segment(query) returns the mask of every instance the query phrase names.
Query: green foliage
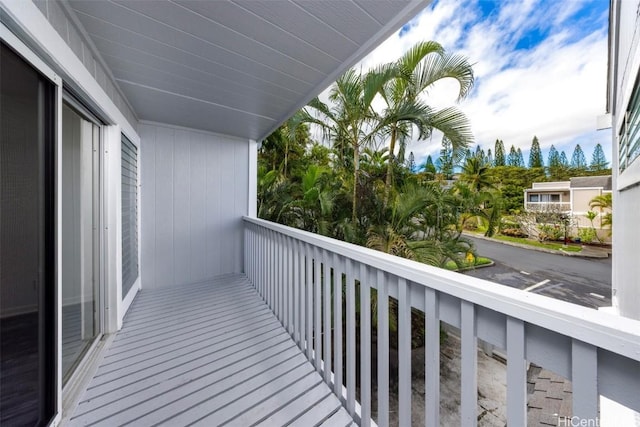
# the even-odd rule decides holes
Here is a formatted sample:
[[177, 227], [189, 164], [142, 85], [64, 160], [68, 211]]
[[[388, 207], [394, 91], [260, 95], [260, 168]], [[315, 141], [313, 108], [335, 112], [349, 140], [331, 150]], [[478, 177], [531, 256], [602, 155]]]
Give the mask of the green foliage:
[[597, 237], [595, 229], [591, 228], [580, 228], [578, 231], [578, 236], [583, 243], [592, 243], [595, 239], [596, 241]]
[[495, 143], [495, 147], [494, 154], [495, 157], [494, 162], [494, 166], [505, 166], [506, 164], [505, 151], [504, 144], [502, 140], [497, 139]]
[[585, 169], [587, 166], [586, 159], [581, 147], [580, 144], [577, 144], [574, 150], [572, 157], [571, 163], [571, 167], [577, 169]]
[[517, 165], [515, 166], [521, 167], [525, 167], [524, 158], [523, 159], [523, 154], [520, 148], [518, 148], [517, 151]]
[[487, 151], [486, 159], [485, 160], [485, 164], [489, 166], [493, 166], [494, 164], [494, 160], [492, 152], [493, 151], [489, 148]]
[[407, 162], [407, 166], [408, 170], [412, 173], [416, 172], [416, 168], [415, 157], [413, 152], [410, 152]]
[[565, 167], [569, 166], [569, 165], [565, 151], [564, 150], [560, 152], [560, 162], [561, 166]]
[[548, 155], [548, 161], [547, 163], [549, 168], [551, 169], [560, 167], [562, 164], [560, 157], [560, 155], [556, 149], [554, 145], [551, 145]]
[[[601, 228], [612, 227], [612, 193], [605, 193], [595, 197], [589, 202], [591, 208], [598, 208], [601, 212], [601, 217], [600, 224]], [[608, 212], [603, 212], [604, 210], [608, 210]], [[611, 230], [608, 234], [611, 235]]]
[[424, 172], [429, 173], [435, 174], [436, 170], [436, 168], [433, 162], [432, 157], [431, 155], [428, 155], [425, 162], [423, 169], [424, 169]]
[[530, 188], [533, 182], [542, 181], [546, 181], [546, 176], [543, 168], [533, 168], [529, 169], [511, 166], [492, 167], [491, 172], [496, 186], [501, 192], [504, 204], [504, 210], [507, 212], [523, 209], [523, 189]]
[[529, 168], [536, 168], [543, 167], [544, 165], [542, 154], [537, 136], [534, 136], [532, 142], [529, 158]]
[[539, 232], [538, 237], [539, 241], [543, 241], [552, 240], [556, 241], [564, 239], [565, 230], [561, 225], [555, 224], [539, 224], [538, 226]]
[[455, 167], [453, 149], [450, 141], [445, 137], [443, 137], [442, 142], [442, 148], [439, 157], [436, 162], [436, 166], [437, 172], [443, 175], [444, 179], [448, 180], [452, 179], [453, 175], [454, 165]]
[[598, 143], [594, 148], [593, 154], [592, 155], [592, 159], [589, 168], [594, 171], [602, 171], [608, 168], [609, 163], [606, 159], [604, 152], [600, 143]]
[[509, 152], [507, 160], [507, 166], [519, 167], [519, 160], [517, 151], [514, 145], [512, 145]]

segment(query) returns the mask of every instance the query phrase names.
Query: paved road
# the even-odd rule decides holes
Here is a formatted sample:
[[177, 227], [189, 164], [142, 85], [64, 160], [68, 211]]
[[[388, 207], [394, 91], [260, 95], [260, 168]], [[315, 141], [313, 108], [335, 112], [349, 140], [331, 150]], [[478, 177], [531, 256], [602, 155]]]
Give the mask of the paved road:
[[505, 285], [522, 289], [589, 307], [611, 306], [611, 258], [605, 259], [590, 259], [550, 254], [511, 246], [480, 239], [471, 238], [476, 246], [479, 255], [490, 258], [496, 262], [496, 266], [469, 271], [465, 274], [489, 280]]

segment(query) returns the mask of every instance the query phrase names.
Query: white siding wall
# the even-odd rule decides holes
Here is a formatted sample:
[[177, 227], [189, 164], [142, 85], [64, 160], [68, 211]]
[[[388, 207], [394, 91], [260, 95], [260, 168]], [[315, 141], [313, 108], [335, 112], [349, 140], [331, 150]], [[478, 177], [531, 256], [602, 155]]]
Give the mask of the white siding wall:
[[248, 213], [247, 196], [249, 168], [249, 141], [186, 129], [154, 124], [140, 124], [142, 171], [142, 255], [143, 288], [157, 288], [199, 282], [221, 274], [242, 272], [242, 216]]
[[[630, 176], [636, 184], [640, 184], [637, 173], [638, 169], [630, 167], [620, 175], [614, 174], [614, 188], [626, 187], [618, 191], [614, 191], [613, 236], [613, 303], [621, 315], [640, 320], [640, 264], [638, 260], [638, 243], [640, 239], [640, 230], [637, 213], [640, 212], [640, 185], [626, 186]], [[618, 54], [611, 58], [612, 74], [616, 79], [612, 88], [614, 96], [610, 103], [614, 116], [612, 129], [614, 145], [614, 168], [617, 168], [618, 136], [633, 87], [638, 75], [640, 63], [640, 18], [638, 14], [640, 0], [624, 0], [613, 2], [616, 6], [616, 19], [619, 32], [617, 49], [613, 52]], [[639, 158], [633, 163], [640, 163]]]

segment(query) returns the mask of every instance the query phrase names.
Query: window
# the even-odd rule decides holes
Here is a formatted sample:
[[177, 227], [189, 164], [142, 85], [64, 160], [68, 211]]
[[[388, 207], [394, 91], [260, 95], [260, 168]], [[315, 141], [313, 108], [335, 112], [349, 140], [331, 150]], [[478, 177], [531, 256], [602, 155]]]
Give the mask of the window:
[[529, 194], [529, 202], [539, 202], [539, 195], [537, 194]]
[[122, 298], [124, 299], [135, 282], [139, 274], [138, 253], [137, 200], [137, 184], [138, 180], [137, 167], [137, 147], [122, 134], [121, 154], [122, 158], [121, 162], [122, 182]]
[[640, 154], [640, 82], [636, 82], [627, 110], [625, 114], [625, 118], [619, 134], [619, 169], [622, 173]]

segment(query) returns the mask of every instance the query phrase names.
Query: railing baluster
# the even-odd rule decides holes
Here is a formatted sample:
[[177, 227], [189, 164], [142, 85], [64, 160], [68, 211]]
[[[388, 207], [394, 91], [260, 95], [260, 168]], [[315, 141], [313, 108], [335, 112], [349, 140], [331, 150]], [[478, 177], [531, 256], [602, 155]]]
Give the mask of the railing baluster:
[[438, 292], [430, 288], [425, 288], [425, 331], [426, 335], [425, 362], [425, 426], [440, 426], [439, 416], [440, 404], [440, 330], [439, 307], [439, 296]]
[[377, 270], [377, 362], [378, 376], [377, 374], [378, 415], [377, 424], [382, 427], [388, 426], [389, 422], [389, 366], [388, 362], [389, 358], [389, 320], [388, 297], [388, 284], [383, 270]]
[[284, 326], [284, 315], [283, 292], [283, 271], [284, 267], [283, 246], [283, 237], [281, 234], [277, 240], [278, 244], [278, 253], [277, 251], [278, 258], [277, 262], [278, 268], [277, 286], [278, 298], [278, 303], [279, 319]]
[[331, 373], [332, 365], [331, 360], [332, 356], [331, 349], [331, 286], [331, 269], [329, 263], [329, 257], [327, 251], [323, 249], [322, 253], [323, 273], [323, 294], [324, 298], [323, 313], [323, 323], [324, 341], [323, 350], [324, 372], [324, 379], [327, 384], [330, 384], [331, 378]]
[[461, 302], [461, 423], [466, 426], [473, 426], [477, 425], [477, 335], [475, 317], [475, 308], [473, 303], [463, 300]]
[[347, 358], [346, 376], [347, 398], [346, 407], [347, 411], [353, 416], [355, 415], [355, 395], [356, 381], [355, 362], [356, 358], [355, 355], [356, 351], [355, 346], [355, 286], [353, 262], [347, 258], [346, 263], [346, 320], [347, 350], [346, 354]]
[[299, 248], [298, 241], [294, 240], [292, 244], [293, 254], [293, 258], [292, 262], [293, 266], [292, 292], [293, 302], [293, 335], [294, 341], [300, 348], [300, 333], [299, 329], [300, 321], [299, 287], [300, 279], [300, 263]]
[[344, 403], [342, 391], [343, 369], [342, 323], [342, 272], [341, 259], [339, 255], [335, 253], [333, 254], [334, 276], [334, 340], [334, 392], [340, 399]]
[[293, 300], [294, 291], [293, 293], [294, 285], [294, 266], [293, 268], [294, 261], [293, 242], [294, 242], [293, 238], [289, 238], [287, 242], [287, 283], [286, 281], [287, 289], [288, 319], [288, 330], [289, 334], [293, 337], [294, 333], [294, 324], [295, 320], [294, 315], [294, 307]]
[[403, 426], [407, 426], [411, 425], [411, 310], [409, 285], [405, 278], [398, 278], [398, 332], [399, 336], [398, 341], [398, 350], [399, 390], [399, 425]]
[[281, 252], [282, 262], [281, 260], [282, 269], [280, 277], [281, 301], [282, 321], [285, 331], [288, 327], [288, 312], [287, 295], [288, 297], [286, 282], [287, 284], [287, 242], [288, 236], [282, 235], [281, 242]]
[[307, 266], [306, 297], [306, 352], [308, 360], [312, 363], [313, 331], [313, 262], [312, 249], [310, 245], [306, 245]]
[[306, 287], [307, 275], [306, 260], [305, 245], [301, 240], [299, 244], [300, 280], [298, 288], [300, 300], [299, 299], [300, 315], [299, 323], [300, 337], [300, 347], [303, 353], [306, 351]]
[[257, 245], [259, 249], [257, 256], [257, 276], [258, 290], [260, 295], [264, 300], [263, 281], [264, 268], [263, 261], [264, 253], [265, 255], [263, 244], [262, 229], [259, 229], [256, 234], [257, 240]]
[[527, 399], [526, 386], [525, 333], [525, 326], [523, 321], [509, 316], [506, 323], [507, 353], [507, 424], [511, 426], [526, 425], [526, 403]]
[[273, 237], [276, 233], [270, 232], [268, 237], [269, 247], [269, 258], [268, 263], [269, 267], [268, 286], [268, 299], [269, 305], [272, 310], [277, 318], [276, 308], [274, 302], [274, 287], [275, 279], [274, 281], [275, 271], [275, 259], [274, 255], [275, 251], [275, 243]]
[[361, 354], [360, 365], [360, 386], [361, 394], [360, 398], [361, 410], [361, 426], [369, 427], [371, 423], [371, 309], [369, 273], [367, 266], [364, 264], [360, 264], [360, 336], [361, 340], [360, 349]]
[[322, 352], [321, 348], [322, 344], [321, 339], [321, 307], [322, 303], [321, 290], [321, 270], [320, 253], [317, 245], [314, 249], [314, 298], [313, 302], [314, 318], [314, 351], [315, 367], [317, 372], [321, 374], [321, 364]]
[[599, 400], [597, 379], [598, 369], [598, 364], [597, 347], [572, 338], [572, 382], [573, 416], [581, 420], [586, 420], [586, 425], [597, 425], [598, 415], [598, 406]]
[[273, 245], [274, 243], [273, 254], [274, 258], [273, 263], [273, 305], [275, 309], [276, 316], [282, 324], [282, 312], [280, 309], [280, 262], [282, 259], [280, 256], [280, 237], [277, 233], [273, 237]]
[[287, 246], [288, 236], [283, 235], [281, 240], [282, 250], [282, 271], [281, 278], [282, 300], [283, 323], [285, 330], [288, 330], [289, 325], [288, 316], [289, 313], [288, 308], [288, 291], [287, 287], [288, 265], [288, 251]]

